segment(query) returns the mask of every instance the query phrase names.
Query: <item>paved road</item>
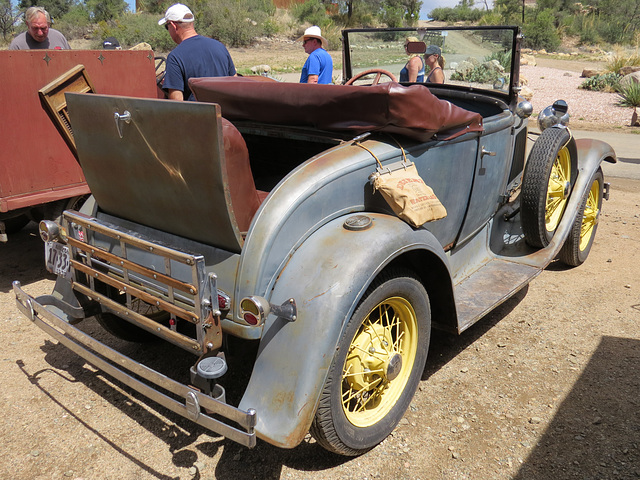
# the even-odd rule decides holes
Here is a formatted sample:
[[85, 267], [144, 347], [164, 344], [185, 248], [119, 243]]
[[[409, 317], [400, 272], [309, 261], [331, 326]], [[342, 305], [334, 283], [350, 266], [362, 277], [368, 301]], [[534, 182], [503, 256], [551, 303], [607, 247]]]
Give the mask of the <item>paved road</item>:
[[635, 179], [640, 180], [640, 134], [632, 134], [609, 132], [600, 132], [572, 130], [575, 138], [590, 138], [602, 140], [610, 144], [616, 152], [618, 159], [618, 163], [612, 164], [604, 162], [603, 169], [605, 176], [620, 177]]

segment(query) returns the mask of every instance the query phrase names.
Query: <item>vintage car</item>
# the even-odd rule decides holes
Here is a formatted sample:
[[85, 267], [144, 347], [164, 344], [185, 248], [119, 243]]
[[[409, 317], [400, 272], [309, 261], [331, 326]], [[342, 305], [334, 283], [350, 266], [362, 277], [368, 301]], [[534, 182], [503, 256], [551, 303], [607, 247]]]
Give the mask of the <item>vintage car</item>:
[[[343, 31], [343, 85], [310, 85], [246, 78], [198, 78], [190, 81], [197, 103], [92, 94], [66, 94], [79, 158], [92, 196], [79, 211], [65, 211], [61, 225], [45, 220], [40, 226], [49, 270], [59, 275], [52, 295], [33, 298], [14, 282], [17, 305], [35, 324], [89, 362], [163, 406], [220, 435], [252, 448], [258, 438], [282, 448], [294, 448], [310, 433], [323, 448], [345, 455], [358, 455], [374, 447], [394, 430], [410, 403], [424, 371], [432, 328], [460, 334], [528, 283], [556, 258], [572, 267], [584, 263], [592, 246], [604, 197], [609, 195], [600, 164], [617, 161], [612, 147], [596, 140], [576, 140], [568, 127], [568, 106], [560, 99], [538, 113], [539, 137], [527, 132], [532, 105], [519, 97], [520, 32], [516, 26], [430, 29], [353, 29]], [[126, 341], [141, 342], [158, 337], [194, 360], [177, 379], [121, 353], [83, 331], [82, 320], [93, 316], [108, 332]], [[412, 168], [445, 209], [447, 216], [413, 226], [401, 216], [410, 203], [392, 205], [371, 182]], [[394, 82], [410, 54], [421, 55], [428, 45], [438, 45], [446, 58], [444, 85]], [[242, 380], [229, 359], [243, 357], [251, 372]], [[225, 388], [239, 382], [241, 391], [234, 403]]]

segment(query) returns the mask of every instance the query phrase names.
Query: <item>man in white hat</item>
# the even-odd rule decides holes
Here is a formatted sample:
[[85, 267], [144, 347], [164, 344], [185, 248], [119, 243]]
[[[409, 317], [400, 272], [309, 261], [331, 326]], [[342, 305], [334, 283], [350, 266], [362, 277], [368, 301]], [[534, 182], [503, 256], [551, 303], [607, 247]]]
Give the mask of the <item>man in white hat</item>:
[[313, 26], [306, 29], [303, 36], [298, 40], [302, 40], [305, 51], [309, 56], [303, 67], [299, 83], [322, 84], [332, 84], [333, 63], [332, 58], [327, 52], [328, 42], [321, 34], [321, 29], [317, 26]]
[[163, 18], [158, 21], [158, 25], [165, 25], [177, 47], [168, 55], [166, 63], [166, 72], [163, 83], [163, 87], [168, 93], [168, 98], [176, 100], [195, 100], [188, 86], [188, 79], [198, 77], [235, 76], [236, 72], [235, 66], [227, 49], [222, 43], [214, 39], [198, 35], [194, 26], [194, 16], [191, 10], [185, 5], [178, 3], [168, 8]]

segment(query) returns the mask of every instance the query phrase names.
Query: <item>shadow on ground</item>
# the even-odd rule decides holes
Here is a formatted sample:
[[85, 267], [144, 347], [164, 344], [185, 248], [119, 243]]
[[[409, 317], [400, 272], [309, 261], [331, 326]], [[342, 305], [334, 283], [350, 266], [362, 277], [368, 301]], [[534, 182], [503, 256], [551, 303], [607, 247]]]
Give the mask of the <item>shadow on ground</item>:
[[603, 337], [599, 346], [571, 391], [563, 402], [548, 428], [529, 457], [513, 480], [538, 480], [576, 478], [585, 480], [610, 478], [623, 479], [640, 479], [640, 340], [614, 337]]

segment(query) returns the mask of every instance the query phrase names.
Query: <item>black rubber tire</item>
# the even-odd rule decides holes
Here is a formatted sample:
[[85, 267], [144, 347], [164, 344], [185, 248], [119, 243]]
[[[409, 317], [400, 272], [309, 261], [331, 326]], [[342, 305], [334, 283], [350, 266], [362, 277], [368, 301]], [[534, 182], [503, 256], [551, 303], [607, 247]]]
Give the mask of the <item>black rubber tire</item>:
[[[412, 273], [406, 270], [397, 270], [382, 273], [367, 290], [347, 325], [340, 341], [329, 371], [310, 430], [311, 434], [322, 447], [337, 454], [352, 456], [363, 454], [385, 439], [395, 428], [405, 413], [415, 393], [425, 366], [430, 340], [431, 319], [428, 295], [421, 283]], [[363, 322], [369, 318], [379, 304], [399, 298], [408, 303], [415, 313], [417, 342], [410, 371], [400, 373], [388, 382], [388, 389], [394, 388], [398, 396], [394, 402], [387, 402], [380, 418], [370, 425], [364, 426], [357, 426], [350, 421], [345, 413], [341, 400], [343, 385], [343, 371], [352, 342], [356, 341], [357, 335], [362, 332]], [[400, 383], [392, 386], [397, 379]]]
[[[603, 194], [604, 176], [601, 168], [599, 168], [592, 176], [590, 183], [590, 187], [583, 196], [580, 208], [574, 222], [574, 224], [560, 252], [559, 257], [560, 261], [569, 266], [578, 266], [585, 262], [588, 256], [595, 237], [603, 201]], [[590, 236], [584, 239], [584, 235]]]
[[30, 221], [29, 217], [26, 215], [22, 215], [18, 216], [3, 220], [5, 227], [5, 234], [12, 234], [16, 233], [26, 226]]
[[577, 152], [575, 140], [568, 129], [552, 127], [544, 130], [533, 146], [528, 158], [523, 175], [523, 183], [521, 195], [521, 216], [523, 232], [527, 243], [534, 248], [543, 248], [548, 245], [557, 227], [557, 221], [552, 228], [548, 230], [547, 221], [548, 207], [547, 202], [550, 182], [556, 160], [560, 161], [561, 156], [568, 155], [570, 170], [567, 180], [566, 197], [559, 208], [557, 214], [561, 216], [569, 194], [575, 182], [577, 171]]

